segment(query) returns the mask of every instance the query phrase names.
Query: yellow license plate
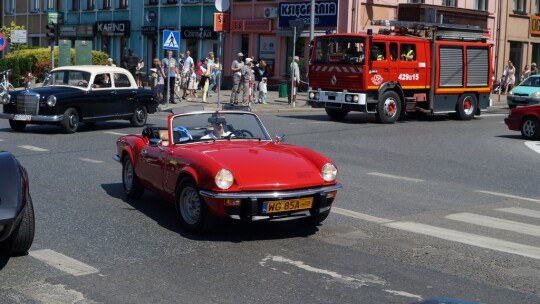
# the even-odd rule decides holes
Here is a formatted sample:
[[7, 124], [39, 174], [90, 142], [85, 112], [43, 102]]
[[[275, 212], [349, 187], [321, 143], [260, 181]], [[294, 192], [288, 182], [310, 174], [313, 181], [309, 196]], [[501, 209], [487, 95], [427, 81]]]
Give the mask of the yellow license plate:
[[308, 198], [290, 199], [285, 200], [273, 201], [268, 201], [263, 203], [262, 213], [264, 214], [281, 212], [285, 212], [299, 210], [308, 209], [312, 207], [313, 201], [313, 197]]

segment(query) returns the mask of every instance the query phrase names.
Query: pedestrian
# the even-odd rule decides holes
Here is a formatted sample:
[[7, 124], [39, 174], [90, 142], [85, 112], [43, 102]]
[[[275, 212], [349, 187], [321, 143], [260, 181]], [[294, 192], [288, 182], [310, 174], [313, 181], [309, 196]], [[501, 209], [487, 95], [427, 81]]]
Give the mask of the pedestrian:
[[252, 92], [254, 80], [254, 75], [252, 67], [253, 67], [253, 60], [250, 58], [246, 58], [245, 63], [242, 68], [241, 71], [241, 77], [243, 80], [243, 87], [242, 104], [245, 106], [250, 105], [252, 101], [251, 99], [252, 97]]
[[178, 72], [178, 63], [174, 56], [174, 52], [169, 50], [167, 53], [167, 57], [162, 60], [162, 64], [165, 76], [165, 82], [166, 90], [165, 99], [168, 95], [169, 100], [171, 104], [176, 104], [174, 97], [174, 90], [177, 76]]
[[188, 88], [188, 96], [195, 97], [196, 97], [195, 92], [196, 94], [197, 86], [198, 86], [197, 79], [197, 75], [195, 71], [195, 66], [193, 65], [191, 65], [189, 74], [189, 78], [188, 83], [189, 83]]
[[138, 87], [142, 88], [142, 76], [144, 65], [144, 59], [141, 58], [138, 63], [136, 67], [136, 71], [135, 73], [137, 85]]
[[505, 68], [506, 76], [506, 84], [505, 95], [507, 95], [509, 89], [511, 90], [513, 87], [515, 83], [515, 75], [516, 71], [514, 66], [512, 62], [509, 59], [508, 64]]
[[263, 77], [267, 77], [266, 64], [266, 62], [262, 59], [260, 60], [259, 60], [258, 64], [254, 65], [253, 72], [254, 70], [255, 83], [254, 81], [253, 96], [254, 96], [253, 101], [255, 103], [262, 103], [260, 99], [260, 90], [259, 85], [263, 78]]
[[291, 94], [288, 94], [288, 102], [289, 104], [296, 99], [297, 88], [299, 84], [300, 78], [299, 66], [298, 64], [299, 60], [299, 56], [294, 56], [294, 57], [290, 65], [290, 76], [291, 78], [289, 82], [290, 86], [293, 86], [288, 90]]
[[113, 59], [112, 58], [108, 58], [106, 64], [104, 65], [109, 66], [117, 66], [113, 63]]
[[536, 68], [536, 64], [537, 63], [533, 62], [531, 64], [531, 71], [530, 75], [537, 75], [538, 73], [537, 66]]
[[196, 71], [198, 80], [198, 89], [201, 90], [203, 84], [201, 80], [202, 76], [202, 71], [201, 67], [204, 63], [205, 58], [201, 58], [197, 65]]
[[263, 104], [267, 104], [266, 100], [267, 98], [267, 77], [263, 77], [260, 83], [259, 83], [260, 101]]
[[525, 65], [525, 67], [520, 76], [520, 82], [521, 82], [530, 76], [531, 70], [530, 70], [528, 65]]
[[216, 57], [214, 61], [214, 63], [213, 76], [216, 82], [213, 88], [213, 90], [216, 94], [218, 87], [219, 89], [221, 78], [221, 74], [222, 66], [220, 63], [219, 58]]
[[182, 100], [185, 100], [188, 90], [187, 85], [188, 81], [187, 77], [189, 77], [190, 71], [192, 66], [194, 66], [194, 62], [192, 57], [189, 55], [191, 54], [189, 50], [186, 50], [185, 52], [183, 65], [182, 68], [182, 75], [183, 79], [182, 84], [186, 83], [184, 84], [186, 85], [182, 85], [183, 91]]
[[161, 103], [163, 102], [163, 97], [164, 77], [164, 73], [163, 68], [159, 59], [160, 58], [154, 58], [153, 61], [154, 68], [150, 70], [152, 71], [151, 78], [155, 78], [154, 83], [153, 90], [157, 100]]
[[233, 104], [238, 104], [238, 97], [241, 87], [241, 79], [242, 75], [241, 70], [244, 64], [242, 63], [244, 55], [241, 52], [237, 54], [237, 59], [236, 59], [232, 62], [231, 69], [233, 81], [233, 85], [232, 87], [230, 103]]
[[[215, 84], [215, 75], [213, 72], [215, 65], [215, 61], [214, 52], [209, 52], [208, 55], [207, 60], [208, 58], [208, 65], [211, 70], [211, 73], [209, 77], [210, 82], [209, 83], [209, 88], [208, 92], [214, 88]], [[209, 93], [208, 97], [212, 96]]]
[[202, 98], [202, 102], [205, 103], [208, 96], [208, 90], [210, 81], [211, 69], [211, 68], [208, 62], [208, 59], [205, 58], [200, 68], [201, 72], [201, 78]]

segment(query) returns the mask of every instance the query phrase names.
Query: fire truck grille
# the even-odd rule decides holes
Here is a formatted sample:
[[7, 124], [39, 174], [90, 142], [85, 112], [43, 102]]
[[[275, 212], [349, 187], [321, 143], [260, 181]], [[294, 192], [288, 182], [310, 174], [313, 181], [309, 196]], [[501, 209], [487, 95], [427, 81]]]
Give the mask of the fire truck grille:
[[39, 113], [39, 95], [33, 94], [27, 94], [21, 93], [17, 98], [17, 113], [21, 114], [38, 115]]
[[322, 73], [315, 76], [314, 74], [310, 75], [310, 81], [309, 85], [315, 89], [319, 88], [329, 90], [343, 90], [354, 91], [361, 90], [363, 86], [363, 82], [360, 73], [350, 73], [338, 72], [334, 73], [330, 72], [331, 73]]

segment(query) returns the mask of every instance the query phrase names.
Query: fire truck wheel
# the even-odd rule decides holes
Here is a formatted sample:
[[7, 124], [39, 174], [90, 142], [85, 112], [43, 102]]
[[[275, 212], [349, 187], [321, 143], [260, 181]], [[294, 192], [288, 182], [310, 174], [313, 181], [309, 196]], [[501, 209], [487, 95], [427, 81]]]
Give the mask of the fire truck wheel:
[[349, 112], [350, 111], [343, 109], [329, 108], [325, 108], [325, 110], [327, 114], [332, 120], [337, 120], [335, 121], [342, 120]]
[[476, 111], [476, 107], [477, 103], [475, 95], [471, 94], [464, 94], [459, 97], [458, 103], [456, 107], [456, 113], [459, 120], [471, 120], [474, 116]]
[[401, 113], [402, 104], [399, 96], [396, 92], [392, 91], [387, 91], [383, 93], [379, 99], [377, 106], [377, 116], [379, 121], [386, 124], [395, 122], [398, 120]]

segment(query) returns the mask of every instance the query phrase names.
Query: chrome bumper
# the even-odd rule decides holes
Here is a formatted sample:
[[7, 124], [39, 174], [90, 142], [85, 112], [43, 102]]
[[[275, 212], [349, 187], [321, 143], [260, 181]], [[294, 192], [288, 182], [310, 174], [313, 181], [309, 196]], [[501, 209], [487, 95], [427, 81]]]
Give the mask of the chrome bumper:
[[285, 191], [254, 192], [237, 192], [225, 193], [202, 190], [200, 191], [200, 195], [211, 198], [226, 199], [244, 199], [248, 198], [252, 199], [267, 198], [285, 198], [303, 196], [312, 195], [322, 193], [330, 192], [342, 188], [342, 184], [338, 184], [335, 185], [317, 188], [299, 190]]
[[[17, 120], [19, 121], [31, 123], [32, 122], [59, 122], [63, 120], [63, 115], [54, 115], [50, 116], [40, 115], [36, 115], [20, 114], [21, 115], [27, 115], [31, 117], [30, 120]], [[7, 113], [0, 112], [0, 118], [3, 119], [9, 119], [14, 120], [15, 115], [19, 115], [19, 114]]]

